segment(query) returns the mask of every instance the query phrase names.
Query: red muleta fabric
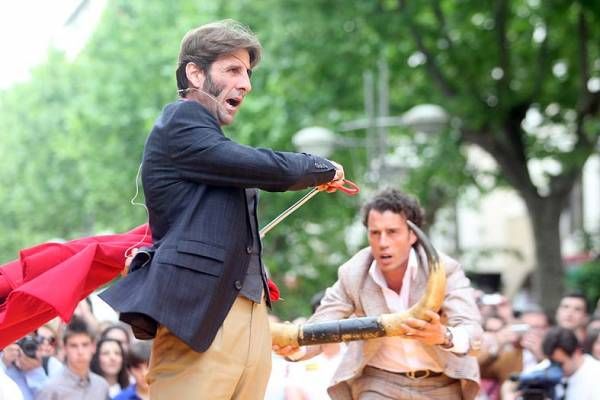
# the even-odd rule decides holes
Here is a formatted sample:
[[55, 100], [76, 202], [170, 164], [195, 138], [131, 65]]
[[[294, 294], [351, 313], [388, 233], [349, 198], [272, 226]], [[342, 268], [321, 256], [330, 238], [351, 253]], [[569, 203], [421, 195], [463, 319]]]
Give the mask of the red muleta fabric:
[[[0, 345], [0, 349], [36, 329], [54, 317], [59, 316], [66, 322], [70, 319], [78, 303], [100, 287], [106, 284], [123, 272], [125, 261], [125, 254], [127, 249], [152, 246], [152, 238], [147, 225], [143, 225], [123, 234], [93, 236], [74, 240], [64, 243], [45, 243], [21, 251], [19, 259], [0, 265]], [[272, 301], [279, 300], [279, 288], [269, 279], [269, 294]]]

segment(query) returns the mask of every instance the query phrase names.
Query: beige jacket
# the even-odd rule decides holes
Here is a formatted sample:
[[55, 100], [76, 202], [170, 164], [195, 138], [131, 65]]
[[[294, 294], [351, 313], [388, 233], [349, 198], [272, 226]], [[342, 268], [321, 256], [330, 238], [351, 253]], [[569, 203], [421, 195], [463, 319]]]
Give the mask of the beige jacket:
[[[332, 287], [328, 288], [319, 308], [307, 323], [344, 319], [350, 317], [378, 316], [391, 311], [387, 306], [381, 289], [369, 275], [368, 271], [373, 259], [369, 248], [364, 248], [338, 269], [338, 279]], [[440, 254], [441, 260], [445, 268], [447, 278], [445, 299], [442, 308], [442, 321], [449, 326], [460, 326], [466, 329], [470, 335], [471, 351], [478, 350], [482, 331], [480, 323], [480, 314], [475, 302], [470, 282], [457, 262], [446, 255]], [[350, 382], [361, 375], [363, 369], [376, 353], [381, 343], [380, 339], [350, 342], [343, 359], [335, 374], [328, 391], [333, 400], [351, 400]], [[475, 357], [468, 355], [458, 355], [435, 346], [424, 346], [443, 368], [446, 375], [461, 380], [464, 400], [474, 399], [479, 389], [479, 368]], [[409, 304], [412, 305], [418, 301], [424, 292], [429, 272], [426, 266], [419, 269], [409, 297]], [[310, 346], [307, 358], [320, 352], [320, 346]], [[422, 249], [419, 249], [420, 265], [427, 266], [427, 262]]]

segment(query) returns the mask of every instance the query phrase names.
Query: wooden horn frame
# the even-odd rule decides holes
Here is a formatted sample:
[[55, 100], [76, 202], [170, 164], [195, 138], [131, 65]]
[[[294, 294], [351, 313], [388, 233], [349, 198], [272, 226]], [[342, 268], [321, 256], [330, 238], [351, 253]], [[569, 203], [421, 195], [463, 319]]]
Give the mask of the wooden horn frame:
[[400, 313], [384, 314], [377, 317], [364, 317], [322, 322], [310, 324], [271, 323], [272, 344], [282, 346], [288, 345], [299, 346], [372, 339], [385, 336], [402, 336], [405, 332], [401, 325], [406, 319], [411, 317], [425, 320], [429, 320], [424, 313], [428, 310], [438, 312], [441, 307], [445, 295], [446, 277], [444, 268], [440, 261], [438, 253], [424, 232], [410, 221], [406, 221], [417, 237], [426, 254], [429, 268], [429, 276], [425, 292], [421, 299], [408, 310]]

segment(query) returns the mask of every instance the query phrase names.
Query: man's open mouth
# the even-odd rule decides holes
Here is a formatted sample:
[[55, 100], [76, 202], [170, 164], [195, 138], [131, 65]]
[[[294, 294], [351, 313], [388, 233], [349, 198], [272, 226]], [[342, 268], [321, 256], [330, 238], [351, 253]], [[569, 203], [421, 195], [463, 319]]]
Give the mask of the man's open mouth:
[[226, 102], [233, 107], [238, 107], [240, 105], [241, 101], [240, 99], [232, 98], [228, 99], [227, 98]]

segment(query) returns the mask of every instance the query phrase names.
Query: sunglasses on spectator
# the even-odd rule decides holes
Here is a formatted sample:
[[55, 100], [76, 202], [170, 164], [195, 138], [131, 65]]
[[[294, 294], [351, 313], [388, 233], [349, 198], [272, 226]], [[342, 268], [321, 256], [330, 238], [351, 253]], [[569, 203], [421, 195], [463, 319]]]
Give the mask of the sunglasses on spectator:
[[56, 343], [56, 337], [54, 336], [45, 336], [38, 333], [36, 333], [37, 340], [41, 343], [43, 342], [47, 342], [49, 345], [54, 346]]

